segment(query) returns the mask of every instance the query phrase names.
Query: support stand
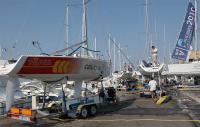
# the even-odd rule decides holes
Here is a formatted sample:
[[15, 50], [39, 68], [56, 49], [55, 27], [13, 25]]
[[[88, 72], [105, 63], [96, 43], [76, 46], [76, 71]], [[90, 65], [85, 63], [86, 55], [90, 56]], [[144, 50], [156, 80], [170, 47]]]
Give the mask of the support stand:
[[44, 87], [43, 100], [42, 110], [43, 109], [45, 108], [45, 104], [46, 100], [45, 101], [46, 97], [46, 86], [47, 84], [45, 82]]
[[[68, 118], [68, 114], [66, 106], [66, 98], [64, 89], [63, 85], [65, 84], [61, 83], [62, 91], [62, 112], [60, 116], [59, 117], [59, 118], [64, 119]], [[64, 80], [66, 83], [67, 84], [68, 77], [66, 78], [64, 78]]]
[[66, 99], [64, 90], [63, 85], [64, 84], [60, 84], [62, 85], [62, 113], [66, 114], [67, 113], [66, 104]]

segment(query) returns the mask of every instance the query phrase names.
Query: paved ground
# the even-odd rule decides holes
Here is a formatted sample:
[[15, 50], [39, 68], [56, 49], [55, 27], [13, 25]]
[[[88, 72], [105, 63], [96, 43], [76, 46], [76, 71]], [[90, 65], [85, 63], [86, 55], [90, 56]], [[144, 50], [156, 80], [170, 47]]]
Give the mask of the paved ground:
[[[0, 118], [0, 127], [49, 127], [88, 127], [143, 127], [193, 127], [198, 126], [199, 121], [198, 114], [200, 114], [200, 104], [195, 102], [191, 98], [183, 97], [178, 98], [174, 96], [173, 100], [168, 103], [160, 105], [156, 105], [151, 99], [141, 98], [134, 94], [130, 94], [125, 96], [121, 95], [121, 102], [117, 105], [112, 105], [108, 107], [104, 107], [96, 117], [85, 119], [73, 119], [61, 120], [55, 117], [43, 118], [38, 120], [38, 124], [31, 124], [10, 119], [6, 118]], [[192, 120], [192, 118], [196, 119], [198, 120]]]

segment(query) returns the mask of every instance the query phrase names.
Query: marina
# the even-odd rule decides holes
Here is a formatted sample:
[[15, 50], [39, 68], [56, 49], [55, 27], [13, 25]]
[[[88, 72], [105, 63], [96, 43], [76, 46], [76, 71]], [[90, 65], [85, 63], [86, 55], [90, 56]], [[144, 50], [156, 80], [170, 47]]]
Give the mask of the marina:
[[[172, 6], [176, 3], [180, 3], [180, 0], [158, 2], [158, 0], [139, 0], [124, 2], [120, 0], [113, 5], [111, 1], [79, 0], [65, 0], [57, 2], [50, 2], [45, 3], [37, 1], [29, 1], [21, 0], [21, 2], [2, 2], [3, 10], [7, 10], [6, 6], [10, 4], [17, 15], [19, 8], [28, 14], [24, 23], [15, 23], [22, 28], [18, 30], [25, 36], [17, 37], [13, 44], [7, 43], [0, 43], [0, 127], [45, 127], [49, 126], [56, 127], [84, 127], [88, 126], [95, 127], [101, 126], [110, 127], [122, 126], [129, 127], [199, 127], [200, 125], [200, 64], [199, 41], [199, 23], [198, 19], [200, 2], [199, 0], [187, 0], [178, 7]], [[160, 13], [170, 14], [175, 20], [166, 19], [163, 26], [163, 15]], [[1, 29], [0, 34], [5, 31], [5, 37], [10, 38], [11, 34], [6, 33], [6, 29]], [[3, 24], [0, 20], [0, 27], [10, 26], [3, 20]], [[117, 25], [118, 21], [114, 20], [117, 16], [123, 25]], [[121, 6], [115, 13], [110, 10], [117, 8], [113, 6]], [[33, 29], [26, 29], [34, 26], [41, 27], [37, 30]], [[139, 19], [131, 19], [130, 12]], [[164, 4], [172, 10], [166, 11]], [[154, 27], [151, 20], [156, 17]], [[8, 41], [3, 35], [0, 40]], [[51, 20], [42, 18], [49, 15]], [[133, 29], [134, 25], [134, 31], [131, 35], [129, 29]], [[176, 36], [174, 36], [177, 29], [180, 29]], [[0, 12], [0, 16], [8, 16]], [[177, 28], [177, 21], [179, 21], [178, 25], [183, 27]], [[56, 30], [58, 33], [48, 34]], [[173, 43], [167, 42], [172, 38]], [[132, 20], [131, 24], [125, 23]], [[26, 46], [28, 42], [32, 46]], [[163, 8], [156, 8], [159, 6], [163, 6]], [[121, 17], [128, 15], [125, 19]], [[182, 15], [183, 24], [180, 19]], [[125, 9], [135, 9], [130, 11]], [[107, 12], [112, 12], [112, 16]], [[61, 33], [64, 35], [62, 40]], [[177, 10], [172, 13], [173, 9]], [[61, 24], [60, 20], [64, 20]], [[44, 44], [48, 41], [48, 45]], [[137, 14], [133, 11], [138, 11]], [[52, 18], [53, 15], [57, 17]], [[124, 31], [126, 27], [126, 34]], [[45, 32], [39, 33], [44, 30]], [[154, 9], [160, 9], [160, 11]]]

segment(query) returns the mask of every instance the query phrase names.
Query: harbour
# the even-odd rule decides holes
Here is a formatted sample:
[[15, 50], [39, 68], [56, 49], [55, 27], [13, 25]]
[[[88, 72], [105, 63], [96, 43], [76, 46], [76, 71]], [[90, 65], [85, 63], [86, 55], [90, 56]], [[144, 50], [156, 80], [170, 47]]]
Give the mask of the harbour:
[[[180, 0], [168, 1], [163, 2], [148, 0], [123, 2], [119, 0], [116, 4], [119, 8], [115, 7], [110, 1], [106, 2], [90, 0], [64, 0], [57, 2], [50, 2], [45, 3], [37, 1], [28, 1], [20, 0], [23, 2], [2, 2], [2, 9], [7, 11], [7, 13], [0, 12], [0, 15], [7, 17], [13, 15], [4, 15], [15, 10], [18, 17], [15, 27], [20, 27], [14, 36], [11, 32], [16, 30], [6, 29], [0, 29], [0, 33], [3, 32], [5, 36], [0, 37], [4, 42], [0, 44], [0, 126], [5, 127], [44, 127], [48, 126], [57, 127], [83, 127], [90, 126], [94, 127], [103, 126], [110, 127], [114, 126], [137, 127], [175, 127], [179, 126], [188, 127], [200, 127], [200, 79], [199, 62], [200, 58], [198, 42], [199, 40], [199, 23], [198, 19], [199, 11], [199, 0], [185, 0], [185, 3], [180, 4]], [[11, 28], [5, 17], [0, 23], [0, 27], [6, 27]], [[169, 18], [163, 17], [162, 13], [169, 14]], [[139, 19], [132, 19], [130, 12]], [[115, 8], [115, 14], [107, 13]], [[15, 41], [8, 39], [5, 37], [14, 37]], [[172, 13], [162, 5], [171, 8]], [[122, 17], [117, 20], [112, 20], [119, 16]], [[175, 7], [178, 2], [181, 6]], [[182, 24], [180, 18], [184, 19]], [[181, 29], [177, 27], [180, 23]], [[22, 15], [18, 14], [23, 11]]]

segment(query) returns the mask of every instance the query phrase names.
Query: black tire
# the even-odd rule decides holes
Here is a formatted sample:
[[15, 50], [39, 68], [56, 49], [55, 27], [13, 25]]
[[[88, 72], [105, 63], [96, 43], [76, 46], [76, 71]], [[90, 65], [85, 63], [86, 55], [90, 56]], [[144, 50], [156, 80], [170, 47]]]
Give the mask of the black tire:
[[49, 108], [49, 112], [50, 114], [53, 113], [60, 113], [61, 106], [60, 108], [58, 104], [54, 104]]
[[89, 109], [89, 113], [91, 116], [95, 116], [97, 113], [97, 109], [96, 105], [91, 105]]
[[80, 114], [80, 117], [83, 118], [87, 118], [88, 114], [88, 111], [86, 107], [82, 107]]
[[54, 113], [55, 113], [56, 105], [57, 104], [53, 104], [52, 106], [48, 108], [49, 112], [49, 114]]
[[140, 93], [140, 97], [144, 97], [144, 93]]

